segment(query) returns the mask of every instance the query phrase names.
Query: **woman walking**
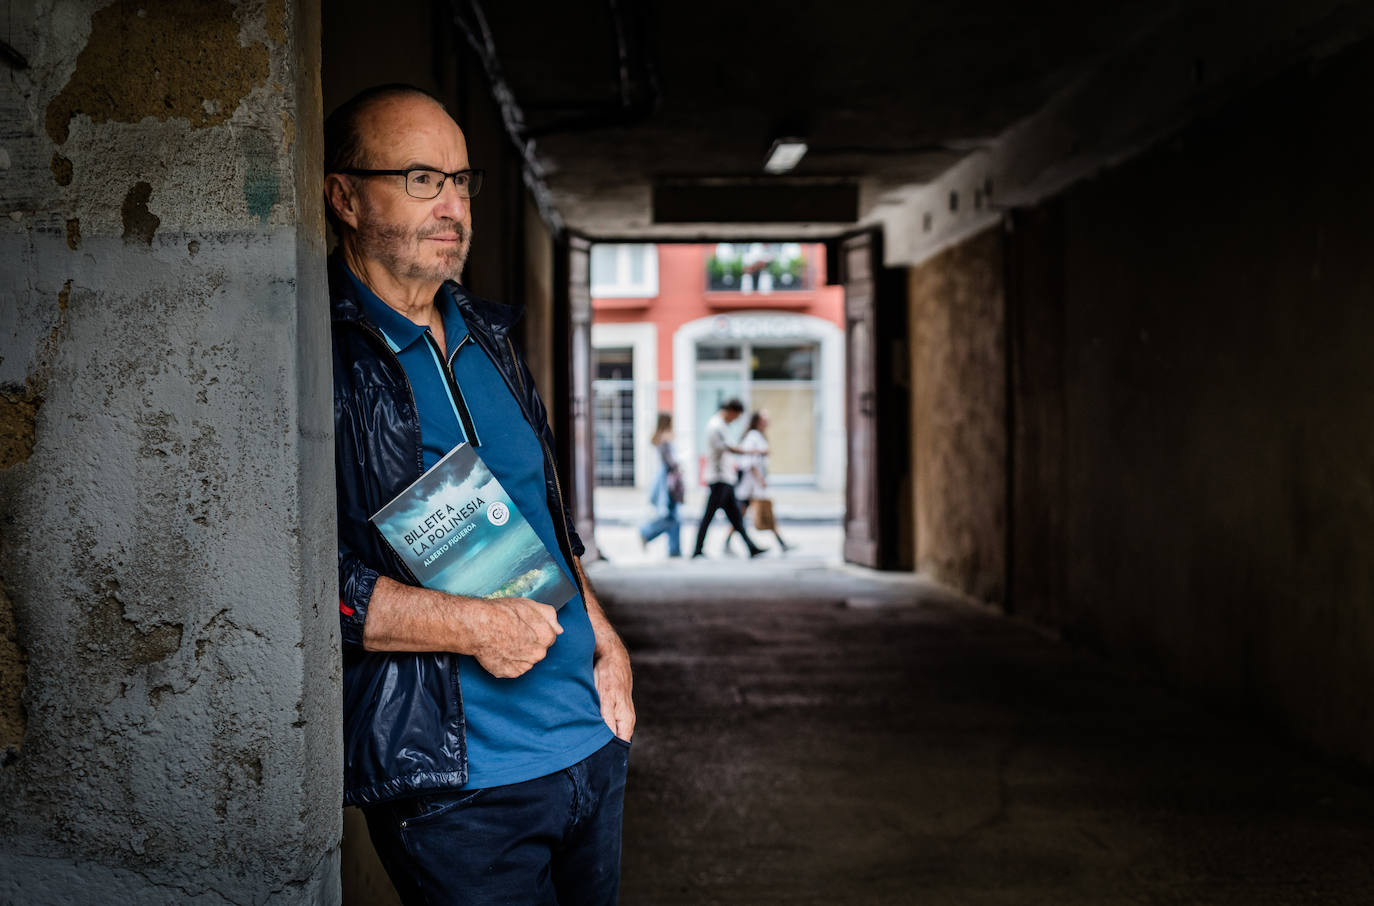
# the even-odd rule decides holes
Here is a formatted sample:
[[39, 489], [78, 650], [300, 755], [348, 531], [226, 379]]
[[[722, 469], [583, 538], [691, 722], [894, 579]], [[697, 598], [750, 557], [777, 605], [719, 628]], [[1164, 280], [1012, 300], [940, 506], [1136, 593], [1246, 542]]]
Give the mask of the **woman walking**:
[[[743, 453], [739, 458], [740, 478], [736, 486], [736, 494], [741, 510], [750, 512], [755, 528], [760, 531], [771, 530], [776, 537], [781, 551], [785, 552], [793, 548], [779, 534], [773, 512], [771, 496], [767, 487], [767, 472], [766, 461], [769, 451], [769, 444], [764, 433], [769, 423], [767, 410], [757, 410], [750, 418], [746, 432], [739, 445]], [[728, 554], [730, 541], [734, 534], [733, 528], [725, 540], [725, 549]]]
[[638, 527], [642, 543], [646, 545], [661, 534], [667, 534], [668, 557], [680, 557], [680, 522], [677, 515], [677, 508], [683, 501], [685, 489], [680, 467], [673, 450], [672, 415], [666, 412], [660, 412], [651, 443], [660, 459], [660, 468], [650, 491], [650, 502], [655, 508], [655, 516]]

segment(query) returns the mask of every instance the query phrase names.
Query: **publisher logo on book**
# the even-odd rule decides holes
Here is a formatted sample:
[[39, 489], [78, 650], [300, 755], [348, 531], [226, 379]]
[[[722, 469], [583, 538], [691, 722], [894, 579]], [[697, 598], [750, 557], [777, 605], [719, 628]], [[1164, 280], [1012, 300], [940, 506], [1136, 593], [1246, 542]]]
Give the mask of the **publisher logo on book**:
[[487, 517], [492, 524], [499, 527], [504, 525], [508, 522], [510, 514], [508, 507], [499, 502], [494, 502], [487, 508]]

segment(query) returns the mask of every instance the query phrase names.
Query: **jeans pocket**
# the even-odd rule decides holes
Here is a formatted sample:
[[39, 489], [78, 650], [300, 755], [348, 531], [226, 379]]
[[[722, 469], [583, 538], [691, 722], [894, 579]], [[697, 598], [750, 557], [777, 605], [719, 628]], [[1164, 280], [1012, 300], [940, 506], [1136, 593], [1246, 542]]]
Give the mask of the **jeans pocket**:
[[482, 788], [438, 795], [420, 797], [419, 807], [415, 813], [401, 822], [401, 828], [406, 829], [422, 827], [471, 804], [480, 798], [486, 791]]

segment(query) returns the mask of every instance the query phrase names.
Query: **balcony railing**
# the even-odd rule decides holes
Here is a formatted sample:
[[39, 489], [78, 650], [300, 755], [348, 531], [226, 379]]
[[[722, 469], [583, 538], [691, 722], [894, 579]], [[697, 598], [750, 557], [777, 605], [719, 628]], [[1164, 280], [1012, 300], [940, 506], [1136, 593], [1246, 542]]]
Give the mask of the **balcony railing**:
[[795, 243], [753, 243], [745, 245], [719, 243], [706, 263], [707, 291], [715, 292], [767, 293], [806, 290], [810, 289], [810, 270], [801, 246]]

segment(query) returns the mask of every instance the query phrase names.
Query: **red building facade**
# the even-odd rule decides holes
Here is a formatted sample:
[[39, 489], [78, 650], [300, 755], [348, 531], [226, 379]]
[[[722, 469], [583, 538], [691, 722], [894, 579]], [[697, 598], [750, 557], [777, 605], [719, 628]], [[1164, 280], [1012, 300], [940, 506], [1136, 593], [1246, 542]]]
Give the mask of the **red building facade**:
[[843, 289], [825, 284], [825, 250], [822, 244], [721, 243], [714, 245], [594, 245], [592, 251], [593, 345], [596, 352], [595, 372], [597, 483], [647, 486], [658, 464], [648, 453], [648, 442], [658, 411], [673, 413], [678, 454], [700, 464], [700, 440], [705, 422], [724, 399], [739, 397], [749, 409], [764, 408], [770, 413], [770, 468], [774, 481], [837, 489], [843, 473]]

